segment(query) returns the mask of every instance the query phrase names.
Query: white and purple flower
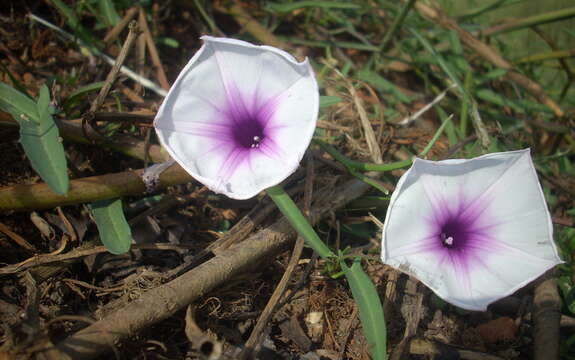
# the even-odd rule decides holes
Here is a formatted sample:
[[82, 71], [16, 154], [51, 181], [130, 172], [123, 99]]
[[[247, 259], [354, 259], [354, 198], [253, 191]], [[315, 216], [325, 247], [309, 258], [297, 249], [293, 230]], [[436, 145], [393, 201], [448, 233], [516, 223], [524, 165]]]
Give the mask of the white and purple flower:
[[484, 310], [493, 301], [511, 294], [549, 269], [561, 262], [554, 243], [551, 219], [528, 149], [516, 151], [490, 154], [467, 160], [432, 161], [417, 159], [399, 181], [391, 199], [384, 226], [382, 252], [383, 262], [414, 276], [433, 290], [438, 296], [455, 305], [470, 310]]
[[245, 199], [253, 197], [263, 190], [279, 183], [296, 170], [311, 140], [316, 124], [319, 106], [319, 92], [313, 71], [308, 61], [298, 62], [286, 52], [269, 46], [258, 46], [239, 40], [202, 36], [204, 44], [181, 72], [158, 111], [154, 124], [160, 141], [174, 159], [196, 179], [215, 192], [224, 194], [233, 199]]

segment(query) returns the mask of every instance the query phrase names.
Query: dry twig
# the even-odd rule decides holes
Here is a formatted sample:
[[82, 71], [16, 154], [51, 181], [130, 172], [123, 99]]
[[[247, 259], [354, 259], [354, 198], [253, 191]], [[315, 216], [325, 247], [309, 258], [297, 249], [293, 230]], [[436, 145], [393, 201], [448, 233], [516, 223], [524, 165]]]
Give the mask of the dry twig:
[[147, 48], [149, 52], [152, 62], [156, 70], [156, 76], [159, 83], [161, 87], [165, 90], [169, 90], [170, 86], [168, 81], [161, 61], [156, 47], [149, 29], [145, 16], [144, 10], [141, 7], [139, 10], [139, 22], [142, 26], [143, 36], [145, 37]]
[[[55, 194], [45, 183], [30, 185], [16, 185], [0, 189], [0, 212], [13, 211], [25, 211], [33, 209], [43, 209], [113, 198], [129, 195], [144, 194], [147, 188], [142, 180], [143, 169], [77, 179], [70, 181], [70, 189], [66, 195]], [[187, 183], [194, 179], [176, 163], [161, 174], [158, 189], [162, 189], [170, 186]]]
[[534, 360], [552, 360], [559, 359], [559, 350], [561, 307], [561, 300], [559, 296], [555, 279], [548, 277], [536, 286], [534, 298], [533, 320], [535, 325], [534, 334]]

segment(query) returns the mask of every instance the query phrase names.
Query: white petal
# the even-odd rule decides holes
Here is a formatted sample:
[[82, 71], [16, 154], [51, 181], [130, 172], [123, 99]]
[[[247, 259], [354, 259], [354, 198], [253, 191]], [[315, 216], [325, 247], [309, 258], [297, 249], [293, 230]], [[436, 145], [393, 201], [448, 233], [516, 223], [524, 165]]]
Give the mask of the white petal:
[[[514, 292], [561, 262], [553, 241], [551, 219], [528, 150], [490, 154], [467, 160], [449, 160], [436, 162], [417, 159], [400, 180], [391, 198], [384, 226], [382, 250], [382, 261], [416, 277], [447, 301], [460, 307], [472, 310], [485, 310], [488, 304]], [[470, 230], [474, 235], [464, 253], [455, 252], [439, 246], [437, 224], [446, 218], [453, 219], [453, 214], [470, 221]], [[465, 254], [464, 256], [451, 256], [454, 254]]]
[[[154, 123], [161, 143], [175, 160], [196, 179], [212, 190], [236, 199], [246, 199], [254, 196], [264, 189], [279, 183], [296, 169], [311, 139], [316, 123], [319, 105], [319, 92], [312, 68], [307, 60], [299, 63], [290, 55], [281, 50], [266, 46], [257, 46], [243, 41], [203, 36], [204, 44], [181, 72], [159, 110]], [[267, 104], [276, 104], [265, 108], [275, 109], [266, 128], [267, 139], [263, 140], [261, 148], [246, 152], [237, 152], [225, 129], [230, 127], [230, 121], [226, 118], [225, 110], [232, 106], [236, 114], [263, 108]], [[217, 136], [221, 129], [222, 136]]]

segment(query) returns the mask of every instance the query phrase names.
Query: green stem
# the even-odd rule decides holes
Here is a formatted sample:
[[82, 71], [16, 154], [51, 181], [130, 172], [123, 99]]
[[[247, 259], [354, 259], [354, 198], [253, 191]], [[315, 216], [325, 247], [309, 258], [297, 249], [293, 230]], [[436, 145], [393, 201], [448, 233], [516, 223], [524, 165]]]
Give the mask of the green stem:
[[570, 50], [565, 50], [546, 52], [540, 53], [533, 55], [524, 57], [520, 59], [515, 62], [517, 64], [536, 62], [558, 59], [568, 58], [575, 56], [575, 49], [568, 49]]
[[335, 255], [325, 244], [319, 237], [297, 206], [281, 186], [280, 184], [267, 189], [267, 193], [290, 223], [295, 228], [299, 235], [303, 237], [307, 245], [314, 249], [318, 254], [318, 255], [324, 259], [335, 257]]
[[421, 158], [425, 157], [439, 137], [442, 133], [446, 126], [450, 121], [454, 115], [450, 115], [444, 120], [434, 135], [431, 140], [418, 156], [423, 157]]
[[314, 142], [318, 145], [335, 159], [345, 165], [349, 170], [364, 171], [375, 171], [382, 172], [394, 170], [401, 168], [406, 167], [411, 165], [413, 161], [411, 159], [385, 164], [365, 163], [349, 159], [342, 154], [331, 145], [321, 140], [315, 139], [314, 138]]
[[380, 49], [382, 52], [386, 50], [390, 43], [393, 37], [403, 22], [406, 16], [412, 7], [416, 0], [409, 0], [402, 8], [398, 17], [396, 17], [390, 29], [386, 33], [382, 42], [380, 46]]
[[550, 23], [575, 17], [575, 7], [567, 8], [536, 15], [513, 21], [485, 30], [481, 32], [481, 36], [490, 36], [507, 32], [514, 31], [529, 27]]

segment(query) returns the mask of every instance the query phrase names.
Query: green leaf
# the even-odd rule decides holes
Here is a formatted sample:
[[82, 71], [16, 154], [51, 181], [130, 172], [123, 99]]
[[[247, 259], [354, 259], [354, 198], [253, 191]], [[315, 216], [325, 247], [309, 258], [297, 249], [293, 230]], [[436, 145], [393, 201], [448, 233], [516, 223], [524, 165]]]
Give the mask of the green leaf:
[[104, 86], [105, 82], [101, 81], [102, 82], [95, 82], [81, 87], [72, 92], [64, 101], [63, 106], [64, 110], [68, 115], [79, 101], [81, 101], [84, 96], [91, 92], [98, 91]]
[[384, 78], [378, 74], [372, 71], [366, 70], [362, 70], [355, 75], [358, 79], [366, 82], [383, 92], [392, 94], [396, 99], [403, 103], [411, 103], [412, 99], [399, 90], [395, 85]]
[[36, 103], [32, 99], [8, 85], [0, 82], [0, 109], [11, 114], [15, 121], [16, 121], [20, 124], [32, 121], [37, 123], [39, 122], [39, 118], [36, 107]]
[[565, 304], [571, 313], [571, 314], [575, 314], [575, 288], [572, 288], [567, 294], [565, 297]]
[[119, 254], [126, 253], [130, 249], [132, 237], [131, 230], [123, 212], [122, 201], [119, 199], [110, 199], [98, 201], [93, 203], [89, 206], [94, 217], [100, 236], [101, 241], [108, 251], [113, 254]]
[[114, 6], [114, 3], [110, 0], [99, 0], [98, 3], [101, 13], [103, 16], [108, 26], [113, 26], [117, 25], [120, 20], [120, 17], [117, 12]]
[[269, 187], [266, 191], [269, 196], [274, 202], [279, 209], [299, 235], [303, 237], [307, 245], [313, 248], [323, 260], [335, 256], [333, 253], [318, 236], [307, 220], [293, 201], [280, 185]]
[[37, 107], [38, 114], [41, 124], [48, 122], [47, 117], [50, 117], [49, 104], [50, 106], [50, 95], [48, 87], [44, 84], [40, 89]]
[[359, 314], [363, 329], [363, 331], [368, 343], [371, 356], [373, 360], [386, 360], [386, 327], [382, 305], [374, 285], [362, 268], [359, 256], [354, 261], [351, 267], [348, 267], [343, 259], [339, 261], [350, 286], [352, 294], [359, 308]]
[[47, 130], [41, 131], [47, 126], [25, 126], [20, 128], [20, 141], [29, 160], [33, 168], [43, 180], [47, 183], [51, 190], [61, 195], [65, 195], [69, 187], [69, 180], [67, 172], [67, 165], [64, 151], [58, 129], [50, 116], [51, 125]]
[[469, 103], [466, 106], [475, 126], [477, 135], [481, 142], [483, 147], [488, 147], [490, 142], [489, 137], [479, 113], [478, 106], [475, 100], [466, 89], [454, 69], [439, 52], [437, 52], [432, 44], [420, 34], [417, 30], [410, 28], [411, 32], [428, 52], [434, 56], [440, 66], [446, 74], [457, 87], [461, 94], [462, 101]]
[[169, 37], [157, 37], [155, 40], [156, 43], [159, 44], [167, 46], [173, 48], [177, 48], [181, 45], [180, 44], [176, 39]]
[[50, 1], [66, 19], [67, 24], [72, 28], [76, 36], [77, 36], [87, 45], [93, 46], [98, 43], [96, 40], [86, 28], [82, 26], [81, 22], [72, 9], [61, 0], [50, 0]]
[[539, 103], [535, 103], [535, 102], [524, 99], [511, 99], [493, 91], [489, 89], [485, 88], [481, 88], [476, 91], [476, 96], [483, 100], [502, 107], [506, 106], [510, 108], [519, 113], [526, 113], [530, 111], [533, 111], [549, 113], [552, 111], [547, 107]]
[[268, 3], [265, 8], [269, 11], [276, 12], [289, 12], [303, 8], [308, 7], [314, 7], [326, 9], [356, 9], [361, 8], [361, 5], [347, 2], [327, 1], [297, 1], [290, 3]]
[[319, 107], [321, 108], [325, 108], [336, 104], [342, 101], [343, 100], [339, 97], [335, 96], [320, 96], [320, 103]]
[[0, 83], [0, 109], [10, 113], [20, 126], [20, 141], [27, 156], [33, 168], [55, 193], [62, 195], [67, 193], [69, 186], [66, 161], [64, 149], [60, 138], [58, 129], [50, 113], [50, 97], [48, 88], [44, 84], [40, 90], [38, 104], [25, 95], [5, 84]]
[[454, 82], [462, 93], [467, 97], [468, 96], [463, 85], [452, 66], [445, 60], [441, 54], [437, 52], [432, 44], [416, 30], [412, 28], [410, 28], [411, 33], [415, 36], [425, 49], [432, 55], [439, 65], [450, 79]]

